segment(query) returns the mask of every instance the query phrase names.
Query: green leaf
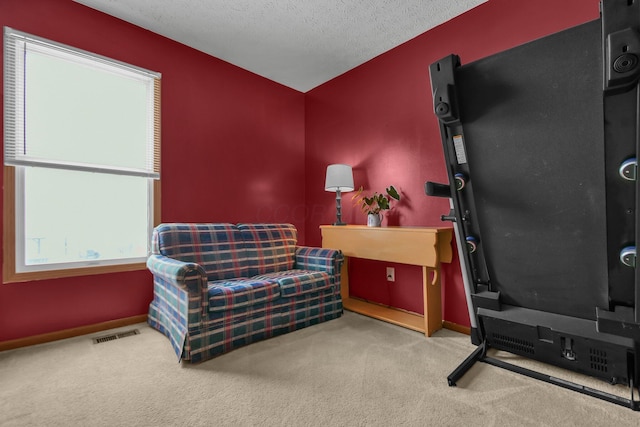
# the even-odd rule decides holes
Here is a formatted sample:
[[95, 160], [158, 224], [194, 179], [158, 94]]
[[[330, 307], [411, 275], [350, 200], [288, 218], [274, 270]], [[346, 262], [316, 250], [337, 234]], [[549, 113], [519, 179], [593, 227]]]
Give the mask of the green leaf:
[[387, 194], [394, 199], [399, 201], [400, 199], [400, 195], [393, 185], [391, 186], [386, 189]]

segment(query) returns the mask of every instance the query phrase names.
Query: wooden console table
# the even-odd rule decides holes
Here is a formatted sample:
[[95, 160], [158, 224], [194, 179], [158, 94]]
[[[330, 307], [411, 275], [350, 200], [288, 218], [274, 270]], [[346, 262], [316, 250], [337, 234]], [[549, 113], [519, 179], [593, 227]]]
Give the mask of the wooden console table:
[[[321, 225], [322, 247], [340, 249], [346, 257], [342, 268], [341, 291], [344, 309], [352, 311], [424, 333], [429, 336], [442, 327], [440, 262], [452, 262], [452, 239], [453, 229], [448, 227], [373, 227], [353, 225], [341, 226]], [[350, 297], [349, 292], [348, 263], [347, 257], [352, 257], [422, 266], [423, 278], [424, 316]], [[429, 273], [433, 275], [429, 281]]]

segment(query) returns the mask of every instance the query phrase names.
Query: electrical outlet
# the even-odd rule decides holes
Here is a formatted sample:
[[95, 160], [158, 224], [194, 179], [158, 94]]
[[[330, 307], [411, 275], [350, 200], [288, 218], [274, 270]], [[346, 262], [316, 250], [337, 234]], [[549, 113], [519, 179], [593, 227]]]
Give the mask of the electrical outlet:
[[387, 281], [391, 282], [395, 282], [395, 268], [391, 267], [387, 267], [386, 270], [386, 275]]

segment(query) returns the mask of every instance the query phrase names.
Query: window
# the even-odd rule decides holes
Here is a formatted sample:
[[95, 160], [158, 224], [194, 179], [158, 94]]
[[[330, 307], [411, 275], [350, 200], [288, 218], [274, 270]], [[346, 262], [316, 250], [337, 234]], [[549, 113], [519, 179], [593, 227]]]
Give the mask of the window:
[[143, 268], [149, 250], [151, 230], [159, 221], [160, 74], [53, 42], [5, 27], [4, 36], [5, 103], [4, 186], [4, 241], [3, 280], [8, 282], [138, 269]]

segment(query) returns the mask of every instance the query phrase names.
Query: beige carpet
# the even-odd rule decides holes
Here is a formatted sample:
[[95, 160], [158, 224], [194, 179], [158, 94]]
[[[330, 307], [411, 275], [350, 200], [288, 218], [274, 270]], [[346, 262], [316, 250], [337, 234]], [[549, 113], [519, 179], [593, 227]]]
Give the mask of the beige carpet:
[[[139, 329], [141, 334], [95, 345], [91, 338], [106, 334], [102, 333], [0, 353], [0, 426], [6, 426], [428, 426], [640, 426], [640, 413], [632, 410], [478, 362], [458, 383], [458, 387], [448, 387], [446, 377], [474, 349], [467, 336], [443, 329], [427, 340], [422, 334], [348, 312], [342, 318], [249, 346], [198, 365], [178, 364], [168, 341], [163, 335], [143, 324], [117, 330]], [[595, 384], [626, 393], [626, 387], [612, 387], [597, 380]], [[512, 362], [520, 359], [506, 354]]]

